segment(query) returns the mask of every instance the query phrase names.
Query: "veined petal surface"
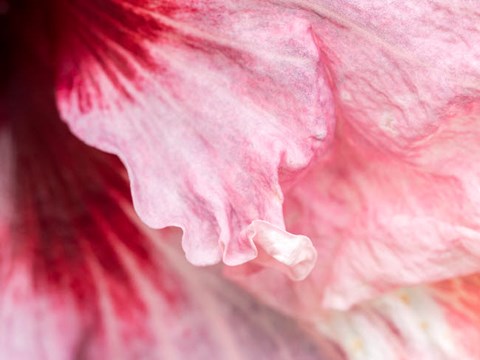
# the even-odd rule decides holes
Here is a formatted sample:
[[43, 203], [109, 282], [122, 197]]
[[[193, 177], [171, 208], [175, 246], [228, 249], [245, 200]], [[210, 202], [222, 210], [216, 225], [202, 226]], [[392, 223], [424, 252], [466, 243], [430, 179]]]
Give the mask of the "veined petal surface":
[[[59, 61], [57, 95], [60, 112], [75, 134], [90, 145], [118, 155], [127, 167], [131, 179], [134, 204], [140, 216], [149, 226], [157, 228], [174, 225], [184, 229], [183, 242], [187, 257], [194, 264], [203, 265], [217, 263], [222, 257], [226, 264], [237, 265], [255, 258], [259, 251], [247, 234], [254, 221], [264, 221], [279, 229], [277, 236], [286, 244], [292, 237], [284, 231], [281, 184], [290, 184], [298, 171], [304, 168], [318, 149], [324, 147], [333, 123], [333, 105], [328, 80], [311, 25], [303, 12], [257, 1], [109, 1], [100, 4], [93, 1], [73, 1], [63, 10], [69, 20], [61, 24], [66, 30], [59, 40]], [[291, 251], [305, 254], [304, 262], [315, 258], [314, 249], [303, 241], [295, 241], [302, 249], [290, 247]], [[304, 278], [308, 273], [301, 273], [285, 270], [295, 278]]]
[[396, 290], [372, 300], [360, 303], [347, 311], [329, 311], [316, 320], [316, 329], [319, 333], [326, 334], [339, 343], [349, 359], [356, 360], [362, 359], [369, 360], [383, 359], [388, 360], [419, 359], [431, 360], [478, 359], [480, 355], [480, 326], [479, 309], [480, 279], [478, 274], [454, 279], [438, 283]]
[[479, 162], [480, 86], [480, 48], [476, 45], [480, 40], [480, 15], [474, 2], [451, 1], [284, 1], [311, 13], [313, 29], [334, 89], [336, 124], [333, 145], [328, 153], [311, 165], [310, 172], [287, 193], [285, 199], [285, 214], [288, 231], [304, 234], [311, 238], [318, 254], [317, 264], [311, 276], [303, 283], [293, 284], [283, 275], [255, 267], [239, 269], [235, 275], [246, 286], [286, 310], [306, 317], [322, 308], [348, 309], [357, 302], [372, 298], [391, 289], [442, 280], [480, 271], [480, 221]]
[[288, 359], [337, 359], [341, 355], [329, 341], [316, 342], [295, 322], [257, 302], [250, 296], [221, 277], [217, 269], [198, 269], [187, 263], [179, 248], [181, 232], [171, 228], [158, 232], [148, 229], [135, 214], [130, 198], [127, 174], [118, 159], [87, 146], [71, 134], [55, 112], [53, 92], [44, 91], [45, 77], [23, 70], [28, 79], [38, 79], [34, 86], [22, 86], [23, 76], [18, 74], [9, 91], [20, 92], [28, 107], [9, 99], [0, 130], [0, 145], [2, 160], [2, 181], [0, 185], [0, 284], [0, 359], [30, 360], [111, 359], [127, 360], [150, 359]]
[[[322, 344], [312, 340], [295, 322], [256, 302], [253, 298], [224, 280], [215, 269], [198, 269], [187, 263], [179, 249], [180, 231], [171, 228], [161, 232], [150, 230], [142, 223], [133, 210], [126, 171], [117, 158], [87, 146], [73, 135], [59, 117], [55, 104], [52, 70], [32, 48], [21, 42], [8, 53], [11, 67], [0, 85], [0, 246], [0, 359], [29, 360], [112, 359], [127, 360], [150, 359], [272, 359], [329, 359], [337, 353], [326, 341]], [[21, 39], [30, 41], [37, 38], [28, 36]]]

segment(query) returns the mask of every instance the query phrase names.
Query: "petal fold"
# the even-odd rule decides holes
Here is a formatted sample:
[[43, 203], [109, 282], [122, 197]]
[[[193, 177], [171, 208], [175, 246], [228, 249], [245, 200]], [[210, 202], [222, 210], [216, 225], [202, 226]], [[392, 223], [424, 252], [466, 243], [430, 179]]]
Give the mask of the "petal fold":
[[[187, 263], [176, 245], [180, 243], [180, 231], [171, 228], [159, 233], [145, 227], [133, 210], [126, 171], [115, 157], [90, 148], [71, 134], [56, 113], [47, 70], [35, 71], [36, 64], [33, 60], [29, 67], [19, 68], [8, 94], [8, 108], [0, 126], [0, 146], [3, 162], [0, 192], [0, 358], [20, 360], [118, 359], [123, 360], [150, 359], [303, 359], [337, 359], [340, 355], [328, 340], [315, 341], [295, 322], [257, 302], [250, 296], [226, 281], [213, 269], [198, 269]], [[13, 96], [18, 90], [23, 97]]]
[[358, 302], [373, 298], [392, 289], [437, 281], [480, 271], [479, 256], [480, 205], [478, 188], [480, 174], [475, 164], [479, 162], [480, 82], [480, 53], [477, 44], [480, 40], [479, 15], [473, 2], [413, 1], [284, 1], [294, 4], [311, 13], [313, 30], [331, 76], [337, 119], [333, 144], [329, 152], [311, 165], [310, 170], [285, 196], [286, 231], [306, 235], [311, 239], [318, 253], [318, 264], [306, 282], [294, 285], [287, 279], [267, 270], [243, 271], [248, 275], [241, 283], [287, 311], [305, 316], [319, 307], [346, 310]]
[[52, 72], [39, 58], [20, 51], [31, 47], [22, 48], [19, 44], [10, 76], [11, 81], [2, 84], [0, 99], [0, 152], [1, 159], [0, 196], [0, 359], [24, 360], [116, 359], [121, 360], [154, 359], [306, 359], [336, 359], [338, 354], [328, 341], [321, 343], [314, 341], [295, 322], [260, 304], [244, 292], [228, 283], [213, 269], [198, 269], [187, 263], [179, 248], [180, 231], [171, 228], [159, 233], [147, 228], [136, 215], [133, 209], [126, 171], [116, 157], [89, 147], [75, 137], [61, 120], [55, 106]]
[[272, 268], [276, 268], [283, 272], [293, 280], [303, 280], [309, 275], [315, 265], [317, 257], [316, 251], [309, 238], [305, 236], [289, 234], [282, 230], [264, 221], [255, 220], [247, 229], [248, 236], [254, 243], [259, 245], [263, 251], [255, 262]]
[[[228, 264], [239, 264], [255, 258], [257, 251], [254, 244], [242, 235], [253, 221], [261, 220], [283, 229], [281, 184], [291, 183], [319, 148], [325, 147], [333, 121], [333, 106], [328, 79], [309, 23], [302, 12], [255, 1], [205, 1], [193, 2], [116, 1], [110, 0], [101, 6], [92, 1], [70, 4], [71, 26], [59, 43], [58, 103], [62, 116], [77, 136], [89, 144], [119, 156], [128, 169], [135, 207], [142, 219], [151, 227], [179, 226], [184, 232], [183, 244], [188, 260], [197, 265], [214, 264], [222, 258]], [[109, 13], [122, 12], [125, 23], [120, 24]], [[279, 239], [284, 243], [292, 238], [279, 234]], [[111, 32], [111, 24], [118, 25], [118, 33]]]

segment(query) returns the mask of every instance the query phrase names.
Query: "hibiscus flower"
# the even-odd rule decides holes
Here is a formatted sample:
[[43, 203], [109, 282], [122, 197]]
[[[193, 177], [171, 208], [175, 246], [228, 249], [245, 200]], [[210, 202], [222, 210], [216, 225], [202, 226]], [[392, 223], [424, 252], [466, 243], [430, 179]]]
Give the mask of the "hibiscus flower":
[[[479, 358], [478, 279], [480, 268], [478, 237], [480, 203], [477, 167], [480, 72], [480, 15], [474, 1], [363, 1], [281, 0], [263, 1], [50, 0], [43, 3], [27, 0], [0, 3], [0, 146], [2, 173], [0, 180], [0, 358], [13, 359], [298, 359], [408, 359]], [[200, 269], [186, 263], [176, 244], [180, 238], [186, 259], [195, 266], [223, 264]]]

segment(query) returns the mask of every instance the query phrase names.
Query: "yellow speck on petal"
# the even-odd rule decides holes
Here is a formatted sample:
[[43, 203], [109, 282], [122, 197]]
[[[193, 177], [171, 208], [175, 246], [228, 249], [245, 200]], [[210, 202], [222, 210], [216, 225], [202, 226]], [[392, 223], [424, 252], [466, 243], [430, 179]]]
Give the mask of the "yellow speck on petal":
[[429, 326], [428, 322], [424, 321], [423, 320], [420, 324], [420, 326], [423, 330], [427, 331], [425, 330], [428, 330]]
[[352, 343], [352, 347], [353, 351], [358, 352], [363, 350], [364, 346], [363, 345], [363, 341], [359, 338], [355, 338]]
[[401, 301], [405, 304], [410, 306], [411, 300], [409, 295], [405, 293], [401, 293], [399, 296]]

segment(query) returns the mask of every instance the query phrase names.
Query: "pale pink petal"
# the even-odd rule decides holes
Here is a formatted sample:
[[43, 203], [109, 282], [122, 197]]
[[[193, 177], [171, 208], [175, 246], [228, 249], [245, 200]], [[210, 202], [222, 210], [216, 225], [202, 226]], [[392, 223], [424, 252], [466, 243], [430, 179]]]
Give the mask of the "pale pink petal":
[[[256, 302], [250, 297], [224, 280], [212, 269], [198, 269], [188, 264], [175, 245], [179, 244], [180, 232], [170, 229], [159, 234], [147, 229], [135, 215], [130, 200], [126, 173], [116, 158], [88, 147], [70, 133], [55, 111], [53, 92], [48, 90], [48, 71], [34, 72], [36, 64], [32, 63], [30, 67], [18, 68], [13, 82], [8, 87], [8, 107], [1, 107], [8, 120], [2, 122], [0, 130], [0, 146], [3, 163], [0, 187], [0, 284], [0, 359], [21, 360], [117, 359], [122, 360], [155, 359], [337, 359], [340, 353], [326, 340], [314, 341], [294, 322]], [[18, 91], [23, 97], [11, 97]]]
[[[325, 145], [332, 123], [332, 104], [328, 81], [306, 13], [256, 1], [135, 1], [110, 1], [99, 4], [93, 1], [73, 2], [64, 11], [66, 20], [60, 24], [64, 31], [59, 41], [59, 52], [57, 98], [61, 113], [75, 134], [90, 145], [118, 155], [127, 167], [131, 179], [134, 204], [141, 218], [151, 227], [158, 228], [173, 225], [183, 228], [183, 243], [188, 259], [196, 265], [216, 264], [221, 258], [229, 265], [240, 264], [257, 257], [256, 244], [246, 235], [255, 220], [271, 223], [277, 230], [278, 241], [285, 243], [295, 238], [284, 231], [282, 208], [283, 197], [280, 183], [291, 183], [296, 173], [307, 165], [317, 149]], [[281, 251], [304, 252], [313, 248], [300, 241], [298, 249], [290, 245]], [[263, 240], [257, 235], [254, 240], [261, 246]], [[316, 256], [311, 249], [308, 259]]]
[[348, 311], [329, 311], [316, 318], [314, 325], [317, 331], [339, 343], [349, 359], [387, 360], [420, 359], [430, 360], [447, 359], [478, 359], [480, 355], [480, 326], [479, 309], [480, 281], [479, 274], [463, 278], [458, 278], [441, 283], [397, 290], [370, 301], [358, 304]]
[[[411, 151], [409, 162], [380, 152], [374, 147], [360, 142], [358, 134], [342, 132], [349, 139], [343, 143], [339, 141], [330, 157], [296, 188], [287, 201], [286, 209], [290, 212], [290, 230], [300, 231], [313, 238], [319, 253], [318, 285], [324, 292], [325, 305], [341, 308], [396, 286], [429, 282], [469, 273], [480, 270], [480, 211], [479, 203], [475, 196], [474, 184], [480, 181], [475, 168], [466, 164], [474, 163], [479, 151], [478, 141], [480, 134], [475, 130], [480, 119], [480, 110], [471, 108], [469, 112], [446, 118], [440, 128], [429, 139], [417, 144], [417, 148]], [[317, 194], [312, 202], [312, 194]]]
[[299, 235], [291, 235], [287, 234], [282, 230], [273, 226], [267, 222], [256, 220], [247, 228], [248, 237], [261, 248], [261, 252], [256, 262], [267, 267], [276, 268], [284, 273], [294, 280], [303, 280], [311, 271], [315, 265], [317, 256], [316, 251], [309, 238]]
[[325, 56], [336, 89], [335, 96], [337, 104], [338, 118], [348, 123], [377, 148], [407, 159], [416, 142], [432, 134], [441, 124], [453, 104], [464, 104], [479, 98], [480, 64], [480, 49], [476, 45], [480, 37], [479, 16], [476, 2], [432, 0], [385, 1], [381, 0], [365, 1], [323, 0], [313, 1], [292, 0], [291, 2], [301, 5], [316, 15], [313, 26], [319, 45]]
[[319, 307], [346, 309], [355, 303], [396, 287], [435, 281], [480, 271], [480, 172], [477, 164], [480, 159], [480, 97], [480, 48], [476, 45], [480, 40], [479, 15], [474, 2], [405, 1], [309, 2], [295, 1], [315, 14], [312, 19], [319, 45], [325, 55], [335, 89], [337, 121], [334, 144], [330, 152], [312, 166], [312, 170], [286, 195], [285, 208], [287, 230], [311, 237], [318, 254], [318, 263], [311, 277], [303, 284], [293, 284], [281, 275], [258, 268], [242, 271], [247, 277], [241, 280], [245, 285], [288, 311], [305, 315]]

